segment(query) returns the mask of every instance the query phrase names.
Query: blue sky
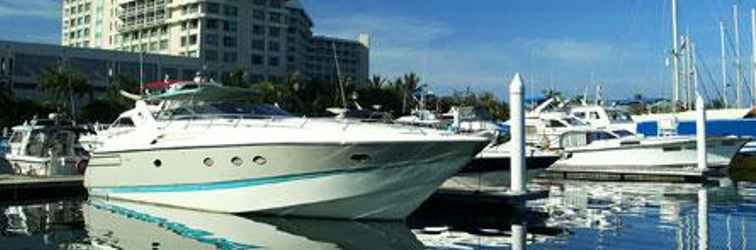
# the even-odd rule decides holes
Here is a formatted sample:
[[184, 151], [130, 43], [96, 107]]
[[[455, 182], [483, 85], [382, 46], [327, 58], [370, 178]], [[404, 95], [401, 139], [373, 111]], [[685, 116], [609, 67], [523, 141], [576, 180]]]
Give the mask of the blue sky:
[[[671, 43], [670, 0], [624, 0], [620, 1], [590, 0], [565, 1], [561, 0], [478, 0], [474, 1], [440, 0], [413, 1], [399, 0], [301, 0], [316, 23], [315, 33], [354, 39], [360, 31], [374, 35], [374, 45], [371, 51], [371, 72], [392, 78], [411, 71], [417, 72], [438, 92], [444, 93], [469, 88], [478, 91], [492, 91], [503, 97], [506, 91], [506, 84], [515, 72], [523, 73], [530, 93], [553, 87], [570, 94], [582, 93], [586, 87], [592, 87], [591, 78], [603, 83], [606, 95], [613, 98], [627, 97], [639, 92], [649, 96], [665, 96], [670, 94], [670, 74], [665, 62]], [[724, 18], [728, 29], [732, 30], [732, 0], [680, 0], [680, 32], [689, 31], [696, 43], [702, 60], [707, 67], [700, 66], [709, 96], [715, 95], [714, 88], [719, 86], [719, 20]], [[60, 0], [0, 0], [0, 39], [53, 43], [58, 43]], [[741, 37], [743, 61], [751, 60], [750, 9], [756, 5], [756, 1], [741, 1]], [[710, 81], [708, 71], [716, 82]]]

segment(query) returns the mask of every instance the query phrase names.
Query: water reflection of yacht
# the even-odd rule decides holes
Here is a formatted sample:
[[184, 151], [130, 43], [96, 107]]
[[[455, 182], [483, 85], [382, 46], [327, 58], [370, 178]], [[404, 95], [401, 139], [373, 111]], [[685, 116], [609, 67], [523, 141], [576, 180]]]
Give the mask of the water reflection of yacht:
[[394, 126], [385, 124], [293, 117], [272, 105], [252, 104], [245, 101], [256, 95], [247, 90], [224, 87], [213, 83], [175, 83], [170, 91], [147, 99], [162, 102], [161, 110], [153, 117], [144, 100], [138, 102], [132, 121], [138, 117], [145, 122], [128, 133], [107, 138], [96, 151], [85, 177], [89, 195], [210, 211], [236, 213], [255, 212], [278, 215], [357, 219], [403, 219], [432, 194], [439, 185], [469, 162], [489, 142], [486, 138], [457, 135], [437, 130]]
[[82, 208], [90, 241], [82, 244], [110, 247], [114, 249], [245, 249], [256, 248], [279, 249], [420, 249], [424, 247], [403, 223], [341, 221], [283, 218], [277, 217], [243, 217], [226, 214], [211, 213], [125, 202], [92, 199]]

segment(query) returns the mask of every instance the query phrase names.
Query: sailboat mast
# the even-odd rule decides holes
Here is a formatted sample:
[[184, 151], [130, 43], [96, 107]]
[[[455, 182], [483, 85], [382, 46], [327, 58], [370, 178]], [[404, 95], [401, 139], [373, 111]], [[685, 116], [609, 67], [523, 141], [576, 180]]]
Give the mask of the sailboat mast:
[[679, 100], [680, 79], [678, 69], [679, 69], [678, 54], [678, 30], [677, 26], [678, 18], [677, 0], [672, 0], [672, 21], [673, 43], [672, 55], [673, 57], [673, 74], [673, 111], [676, 111]]
[[336, 69], [338, 83], [340, 90], [340, 92], [342, 103], [344, 110], [347, 110], [347, 104], [345, 91], [344, 86], [344, 84], [342, 80], [341, 72], [338, 55], [337, 54], [337, 50], [336, 43], [332, 41], [332, 47], [334, 55], [334, 61]]
[[727, 73], [726, 51], [725, 38], [725, 29], [724, 22], [720, 20], [720, 31], [721, 53], [721, 65], [722, 87], [722, 99], [724, 108], [728, 108], [728, 98]]
[[[699, 92], [698, 73], [696, 65], [697, 58], [696, 57], [696, 49], [695, 44], [691, 42], [691, 59], [693, 83], [693, 89], [689, 92], [692, 92], [690, 96], [697, 96], [696, 92], [697, 93]], [[696, 105], [692, 104], [691, 108]], [[695, 100], [690, 102], [695, 103]]]
[[751, 79], [751, 85], [752, 83], [751, 91], [752, 103], [751, 101], [752, 107], [756, 102], [756, 8], [751, 8], [752, 40], [752, 53], [751, 72], [752, 70]]
[[736, 107], [738, 108], [742, 107], [742, 96], [743, 86], [741, 56], [740, 42], [739, 29], [739, 9], [737, 4], [733, 5], [734, 27], [734, 31], [736, 55]]

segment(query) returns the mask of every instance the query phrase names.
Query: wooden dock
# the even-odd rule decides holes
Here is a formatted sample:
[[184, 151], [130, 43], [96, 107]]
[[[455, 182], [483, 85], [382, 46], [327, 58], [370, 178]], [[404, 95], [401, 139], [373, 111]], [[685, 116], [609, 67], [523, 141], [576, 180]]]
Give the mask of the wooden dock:
[[722, 170], [713, 168], [703, 171], [694, 167], [682, 168], [646, 167], [618, 167], [614, 166], [600, 167], [569, 167], [553, 166], [546, 170], [544, 177], [552, 179], [577, 180], [602, 181], [633, 182], [657, 182], [692, 183], [706, 182], [710, 177], [718, 177], [723, 175]]
[[87, 192], [83, 185], [83, 176], [47, 177], [34, 177], [5, 174], [0, 176], [0, 200], [7, 201], [27, 200], [49, 198], [55, 197], [55, 198], [78, 197], [86, 196]]

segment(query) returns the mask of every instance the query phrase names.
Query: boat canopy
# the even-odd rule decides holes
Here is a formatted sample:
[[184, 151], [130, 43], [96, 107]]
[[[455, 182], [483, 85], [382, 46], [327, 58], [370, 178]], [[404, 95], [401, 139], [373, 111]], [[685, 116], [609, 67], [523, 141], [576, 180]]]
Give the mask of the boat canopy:
[[210, 100], [247, 100], [259, 96], [257, 93], [249, 89], [223, 86], [216, 83], [206, 83], [182, 82], [173, 84], [171, 88], [164, 93], [156, 95], [149, 96], [144, 100], [151, 101], [164, 101], [187, 100], [195, 100], [199, 101]]

